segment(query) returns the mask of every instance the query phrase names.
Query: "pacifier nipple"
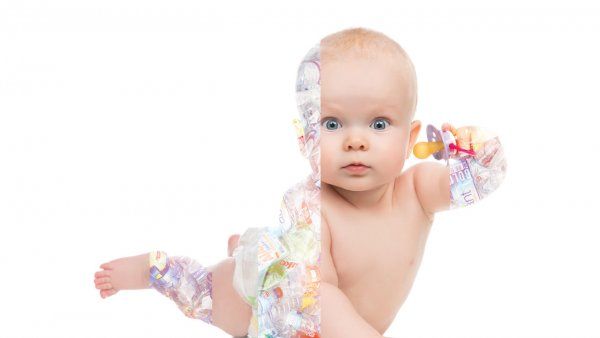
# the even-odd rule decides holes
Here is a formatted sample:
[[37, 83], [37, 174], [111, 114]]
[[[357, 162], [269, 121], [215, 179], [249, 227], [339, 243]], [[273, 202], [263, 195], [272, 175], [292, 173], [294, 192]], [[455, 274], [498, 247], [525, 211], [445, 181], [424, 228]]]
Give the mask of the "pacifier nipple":
[[444, 148], [444, 143], [440, 141], [436, 142], [420, 142], [416, 144], [413, 148], [413, 153], [416, 157], [420, 159], [424, 159], [441, 150]]

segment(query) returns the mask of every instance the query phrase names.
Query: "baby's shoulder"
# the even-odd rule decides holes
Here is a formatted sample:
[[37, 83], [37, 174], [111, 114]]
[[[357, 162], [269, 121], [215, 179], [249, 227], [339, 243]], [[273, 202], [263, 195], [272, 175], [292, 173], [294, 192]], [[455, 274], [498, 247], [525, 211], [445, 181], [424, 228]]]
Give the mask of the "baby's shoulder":
[[393, 204], [396, 208], [414, 212], [422, 212], [422, 207], [415, 188], [415, 173], [419, 166], [415, 165], [403, 171], [400, 175], [395, 178], [393, 192], [394, 200]]

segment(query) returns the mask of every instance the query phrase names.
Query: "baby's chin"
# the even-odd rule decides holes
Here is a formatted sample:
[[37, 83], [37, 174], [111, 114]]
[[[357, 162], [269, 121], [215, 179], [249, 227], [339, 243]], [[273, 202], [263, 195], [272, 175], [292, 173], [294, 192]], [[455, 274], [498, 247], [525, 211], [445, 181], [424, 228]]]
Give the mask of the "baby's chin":
[[368, 191], [379, 187], [384, 184], [388, 183], [392, 183], [394, 179], [387, 180], [377, 181], [370, 177], [366, 176], [354, 176], [350, 177], [336, 177], [335, 179], [329, 180], [322, 177], [322, 182], [338, 188], [340, 188], [348, 191], [359, 192]]

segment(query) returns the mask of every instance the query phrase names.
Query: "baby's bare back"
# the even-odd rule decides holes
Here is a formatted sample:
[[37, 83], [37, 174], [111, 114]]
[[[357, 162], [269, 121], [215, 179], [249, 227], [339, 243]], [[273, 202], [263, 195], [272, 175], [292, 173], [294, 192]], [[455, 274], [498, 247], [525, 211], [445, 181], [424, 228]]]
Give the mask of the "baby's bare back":
[[322, 216], [325, 220], [323, 231], [330, 231], [331, 241], [331, 252], [322, 252], [322, 255], [331, 255], [335, 271], [321, 271], [325, 276], [331, 273], [337, 273], [337, 286], [349, 299], [357, 311], [373, 328], [382, 333], [390, 326], [411, 288], [420, 264], [430, 227], [432, 222], [423, 211], [415, 193], [410, 173], [404, 173], [393, 182], [392, 194], [376, 208], [365, 210], [355, 208], [329, 188], [322, 189]]

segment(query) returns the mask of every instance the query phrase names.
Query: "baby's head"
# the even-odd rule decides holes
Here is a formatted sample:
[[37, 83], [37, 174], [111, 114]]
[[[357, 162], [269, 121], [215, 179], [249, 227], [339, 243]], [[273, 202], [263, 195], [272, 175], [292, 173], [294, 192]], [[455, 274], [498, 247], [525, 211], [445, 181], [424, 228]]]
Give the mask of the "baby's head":
[[[314, 176], [318, 175], [322, 182], [351, 191], [365, 191], [392, 181], [401, 173], [404, 163], [411, 151], [420, 129], [420, 121], [412, 121], [416, 109], [417, 95], [416, 75], [411, 61], [403, 49], [394, 41], [381, 33], [363, 28], [354, 28], [337, 32], [322, 39], [319, 46], [311, 49], [300, 66], [297, 83], [298, 103], [302, 121], [301, 146], [304, 154], [310, 160]], [[366, 169], [358, 170], [345, 167], [357, 162], [367, 165]]]
[[[417, 86], [415, 70], [409, 57], [397, 43], [381, 33], [363, 28], [356, 28], [342, 31], [325, 37], [320, 43], [321, 57], [321, 106], [320, 143], [322, 172], [321, 178], [322, 182], [352, 191], [360, 191], [369, 190], [394, 180], [401, 173], [404, 163], [411, 151], [420, 129], [420, 122], [412, 120], [415, 112], [417, 100]], [[369, 167], [361, 170], [345, 167], [354, 162], [359, 162]]]

